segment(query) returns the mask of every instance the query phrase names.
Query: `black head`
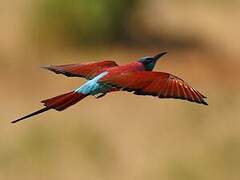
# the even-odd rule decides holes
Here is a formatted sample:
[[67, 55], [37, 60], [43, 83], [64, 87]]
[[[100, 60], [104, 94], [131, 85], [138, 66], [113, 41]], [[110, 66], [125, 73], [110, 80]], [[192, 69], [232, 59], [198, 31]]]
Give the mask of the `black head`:
[[160, 53], [152, 57], [147, 56], [142, 58], [140, 58], [139, 62], [141, 62], [144, 66], [147, 72], [148, 71], [152, 71], [156, 63], [163, 55], [167, 54], [167, 52], [164, 52]]

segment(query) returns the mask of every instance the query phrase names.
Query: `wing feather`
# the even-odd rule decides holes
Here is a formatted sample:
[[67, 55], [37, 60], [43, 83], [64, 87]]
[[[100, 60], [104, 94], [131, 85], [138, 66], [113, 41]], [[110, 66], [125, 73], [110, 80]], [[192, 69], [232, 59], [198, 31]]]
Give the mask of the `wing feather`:
[[66, 65], [50, 66], [43, 67], [43, 68], [51, 71], [56, 73], [57, 74], [62, 74], [68, 77], [82, 77], [87, 79], [91, 79], [99, 74], [103, 72], [107, 69], [112, 67], [119, 66], [113, 61], [103, 61], [99, 62], [83, 64], [70, 64]]
[[157, 96], [160, 98], [170, 98], [181, 99], [202, 104], [207, 105], [207, 103], [204, 99], [206, 97], [186, 83], [185, 81], [173, 75], [167, 73], [161, 72], [149, 72], [143, 71], [145, 72], [133, 72], [104, 77], [98, 83], [106, 83], [115, 87], [117, 87], [124, 91], [132, 92], [137, 95], [148, 95]]

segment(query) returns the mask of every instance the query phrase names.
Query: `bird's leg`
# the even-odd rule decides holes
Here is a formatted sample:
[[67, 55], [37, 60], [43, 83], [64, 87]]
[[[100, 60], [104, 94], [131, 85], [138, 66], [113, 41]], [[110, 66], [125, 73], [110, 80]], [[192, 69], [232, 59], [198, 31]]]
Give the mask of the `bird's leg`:
[[104, 97], [106, 94], [107, 93], [101, 93], [101, 94], [94, 96], [98, 99]]

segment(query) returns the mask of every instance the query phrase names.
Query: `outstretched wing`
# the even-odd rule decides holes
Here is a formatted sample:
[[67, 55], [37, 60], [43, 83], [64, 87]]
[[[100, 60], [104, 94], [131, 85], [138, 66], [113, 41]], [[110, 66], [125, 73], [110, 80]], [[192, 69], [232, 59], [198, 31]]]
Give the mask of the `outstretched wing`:
[[189, 101], [207, 105], [207, 102], [203, 98], [207, 98], [189, 85], [181, 79], [173, 75], [167, 73], [161, 72], [149, 72], [143, 71], [145, 72], [138, 72], [124, 73], [116, 75], [111, 76], [111, 75], [103, 77], [99, 82], [101, 83], [108, 84], [115, 87], [119, 88], [124, 91], [134, 92], [134, 94], [139, 95], [149, 95], [156, 96], [160, 98], [171, 98], [187, 100]]
[[103, 72], [107, 69], [111, 67], [118, 66], [115, 61], [103, 61], [99, 62], [83, 64], [70, 64], [66, 65], [50, 66], [43, 67], [43, 68], [54, 72], [57, 74], [64, 74], [65, 76], [72, 77], [83, 77], [87, 79], [91, 79], [99, 74]]

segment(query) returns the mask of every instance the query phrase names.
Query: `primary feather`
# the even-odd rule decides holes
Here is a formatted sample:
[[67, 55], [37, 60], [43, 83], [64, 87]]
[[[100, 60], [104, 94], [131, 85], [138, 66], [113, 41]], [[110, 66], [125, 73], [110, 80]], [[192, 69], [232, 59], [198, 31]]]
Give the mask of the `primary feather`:
[[112, 61], [102, 61], [100, 62], [91, 63], [83, 64], [71, 64], [65, 65], [51, 66], [41, 67], [43, 68], [51, 71], [56, 73], [57, 74], [62, 74], [68, 77], [82, 77], [87, 79], [91, 79], [105, 71], [106, 69], [117, 66], [116, 62]]
[[134, 92], [134, 94], [139, 95], [149, 95], [156, 96], [160, 98], [170, 98], [181, 99], [206, 105], [208, 103], [204, 100], [205, 96], [198, 91], [193, 88], [187, 83], [181, 79], [175, 76], [168, 73], [160, 72], [151, 72], [143, 71], [141, 72], [130, 72], [118, 74], [110, 76], [106, 76], [102, 78], [99, 82], [104, 84], [108, 84], [113, 86], [119, 88], [124, 91]]

